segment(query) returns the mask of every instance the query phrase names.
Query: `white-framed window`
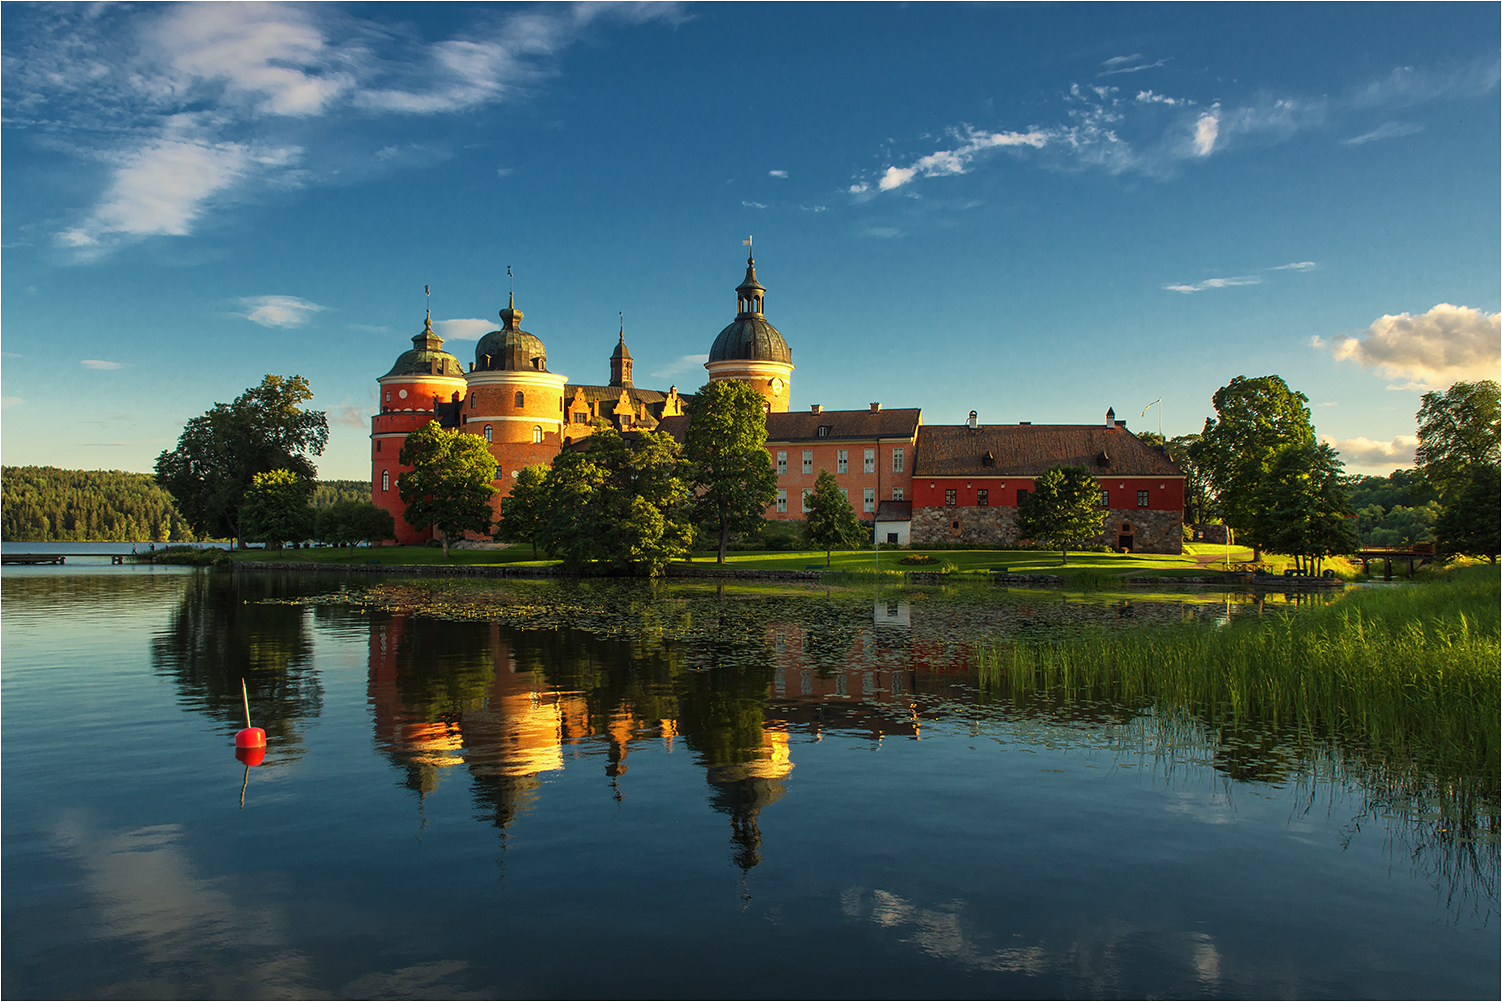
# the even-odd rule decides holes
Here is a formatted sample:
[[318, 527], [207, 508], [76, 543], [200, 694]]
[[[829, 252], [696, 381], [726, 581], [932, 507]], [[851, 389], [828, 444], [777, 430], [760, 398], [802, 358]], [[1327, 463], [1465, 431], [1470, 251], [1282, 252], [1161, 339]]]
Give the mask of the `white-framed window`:
[[805, 474], [811, 474], [813, 471], [813, 454], [812, 450], [802, 450], [802, 472]]
[[1141, 490], [1137, 492], [1137, 506], [1140, 507], [1145, 508], [1149, 506], [1149, 492], [1145, 490]]
[[841, 493], [845, 500], [848, 505], [849, 502], [849, 490], [845, 488], [841, 488]]
[[389, 491], [390, 487], [390, 470], [386, 471], [382, 471], [381, 481], [382, 485], [381, 487], [382, 491]]
[[809, 499], [812, 493], [812, 488], [803, 488], [801, 491], [801, 511], [805, 513], [810, 512]]
[[532, 440], [534, 444], [540, 444], [543, 440], [543, 431], [540, 426], [534, 426], [532, 430]]
[[876, 508], [876, 492], [875, 488], [866, 488], [864, 491], [863, 504], [863, 510], [868, 513], [874, 512]]
[[483, 430], [484, 438], [487, 443], [493, 443], [493, 427], [490, 425], [485, 425]]
[[957, 489], [945, 489], [945, 506], [957, 506]]
[[892, 501], [903, 501], [903, 488], [893, 488], [892, 493]]
[[892, 449], [892, 472], [897, 473], [903, 472], [904, 464], [904, 450], [900, 447]]
[[785, 475], [787, 472], [787, 452], [784, 450], [779, 450], [776, 455], [777, 461], [776, 466], [778, 475]]
[[864, 472], [868, 474], [875, 473], [876, 453], [876, 449], [864, 449]]
[[776, 507], [776, 511], [780, 513], [786, 513], [788, 509], [787, 506], [788, 502], [786, 489], [778, 489], [777, 494]]
[[391, 402], [391, 392], [388, 388], [385, 392], [385, 400], [387, 403]]
[[976, 493], [977, 496], [976, 501], [977, 506], [981, 507], [985, 507], [989, 506], [989, 493], [988, 489], [978, 489]]
[[837, 451], [837, 474], [848, 474], [848, 449], [841, 449]]

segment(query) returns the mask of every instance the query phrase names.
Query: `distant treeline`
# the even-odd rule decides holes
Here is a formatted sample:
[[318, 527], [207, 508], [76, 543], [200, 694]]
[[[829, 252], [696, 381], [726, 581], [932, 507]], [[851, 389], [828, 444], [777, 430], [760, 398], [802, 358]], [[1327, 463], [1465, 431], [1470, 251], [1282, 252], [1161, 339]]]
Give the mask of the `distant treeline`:
[[[48, 467], [4, 467], [0, 469], [0, 540], [11, 542], [100, 541], [192, 541], [192, 532], [176, 511], [170, 496], [157, 485], [152, 475], [119, 471], [65, 470]], [[312, 501], [317, 508], [343, 501], [368, 501], [372, 498], [368, 481], [333, 480], [319, 482]]]

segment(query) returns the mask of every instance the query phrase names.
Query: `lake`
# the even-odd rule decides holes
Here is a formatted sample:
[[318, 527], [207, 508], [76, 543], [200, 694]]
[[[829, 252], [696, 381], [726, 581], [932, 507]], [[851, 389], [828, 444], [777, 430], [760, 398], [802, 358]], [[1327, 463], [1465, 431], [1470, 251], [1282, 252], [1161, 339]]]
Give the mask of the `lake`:
[[[1298, 600], [1217, 594], [1134, 594], [609, 581], [442, 580], [69, 565], [5, 569], [3, 585], [3, 992], [10, 997], [904, 997], [976, 996], [1495, 997], [1499, 994], [1496, 843], [1461, 845], [1437, 835], [1445, 821], [1423, 802], [1396, 798], [1335, 741], [1309, 744], [1273, 726], [1225, 735], [1196, 718], [1078, 697], [1013, 701], [979, 683], [974, 650], [985, 641], [1298, 612]], [[269, 752], [255, 769], [235, 759], [243, 677]]]

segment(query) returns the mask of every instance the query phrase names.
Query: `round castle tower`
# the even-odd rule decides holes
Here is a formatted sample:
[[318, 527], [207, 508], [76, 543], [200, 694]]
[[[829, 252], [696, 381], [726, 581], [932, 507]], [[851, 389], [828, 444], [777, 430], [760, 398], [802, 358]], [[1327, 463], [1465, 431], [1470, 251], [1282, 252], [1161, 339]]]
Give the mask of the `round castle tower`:
[[715, 339], [705, 366], [711, 381], [731, 379], [746, 382], [766, 398], [769, 412], [786, 412], [789, 408], [790, 394], [791, 352], [784, 338], [764, 317], [765, 288], [757, 280], [753, 258], [749, 256], [745, 279], [737, 289], [737, 316]]
[[451, 354], [442, 350], [443, 340], [433, 330], [429, 313], [422, 332], [412, 338], [413, 348], [400, 355], [389, 372], [378, 378], [379, 411], [372, 419], [372, 496], [375, 504], [391, 512], [395, 518], [399, 542], [420, 544], [431, 535], [427, 527], [415, 528], [407, 525], [403, 517], [405, 507], [400, 498], [396, 479], [404, 470], [398, 459], [406, 435], [440, 417], [440, 410], [456, 411], [466, 390], [466, 383], [461, 362]]

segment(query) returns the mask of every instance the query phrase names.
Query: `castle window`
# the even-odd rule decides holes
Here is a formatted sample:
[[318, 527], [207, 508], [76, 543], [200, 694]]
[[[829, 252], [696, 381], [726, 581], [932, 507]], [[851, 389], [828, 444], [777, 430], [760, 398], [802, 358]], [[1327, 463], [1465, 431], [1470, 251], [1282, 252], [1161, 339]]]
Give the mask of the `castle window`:
[[777, 494], [776, 507], [776, 511], [780, 513], [787, 513], [787, 489], [778, 489]]
[[892, 449], [892, 472], [897, 473], [903, 472], [904, 466], [904, 451], [901, 447]]
[[493, 426], [486, 424], [483, 431], [485, 441], [488, 444], [493, 442]]
[[589, 416], [587, 412], [574, 412], [573, 417], [573, 422], [577, 424], [585, 424], [589, 422]]
[[502, 479], [502, 469], [500, 466], [496, 466], [494, 472], [493, 479], [498, 480]]
[[1016, 503], [1019, 508], [1025, 504], [1029, 495], [1029, 491], [1025, 489], [1018, 489], [1016, 496]]
[[1137, 491], [1137, 506], [1144, 508], [1149, 506], [1149, 492], [1145, 490]]
[[382, 485], [381, 487], [382, 491], [389, 491], [390, 483], [390, 471], [382, 471], [382, 475], [381, 479]]
[[477, 402], [477, 395], [471, 393], [470, 400], [471, 410], [475, 409]]
[[837, 451], [837, 474], [848, 474], [848, 450], [842, 449]]
[[385, 391], [385, 399], [387, 403], [391, 402], [391, 393], [389, 389]]
[[845, 488], [841, 488], [841, 493], [847, 504], [849, 503], [849, 490]]
[[375, 451], [379, 453], [382, 451], [382, 444], [381, 440], [377, 440], [375, 444]]
[[876, 492], [874, 488], [866, 488], [864, 491], [863, 504], [863, 511], [869, 513], [874, 512], [876, 507]]
[[787, 475], [787, 453], [784, 449], [777, 452], [777, 475]]
[[801, 508], [802, 512], [806, 513], [810, 511], [809, 499], [812, 493], [812, 488], [803, 488], [801, 491]]
[[515, 394], [514, 403], [515, 407], [520, 408], [524, 406], [524, 395], [522, 391], [517, 391]]
[[892, 501], [903, 501], [903, 488], [893, 488], [892, 493]]
[[1109, 507], [1109, 492], [1106, 490], [1101, 490], [1099, 493], [1098, 505], [1102, 507]]
[[811, 474], [813, 471], [813, 455], [812, 450], [802, 450], [802, 472], [805, 474]]
[[869, 474], [875, 473], [876, 453], [876, 449], [864, 449], [864, 473]]
[[540, 426], [534, 426], [532, 430], [532, 440], [534, 444], [540, 444], [543, 440], [543, 432]]
[[957, 491], [954, 489], [945, 489], [945, 506], [956, 506], [957, 502]]
[[817, 437], [829, 437], [831, 426], [822, 425], [817, 428]]
[[976, 504], [980, 507], [985, 507], [989, 506], [989, 494], [988, 489], [978, 489], [976, 496]]

